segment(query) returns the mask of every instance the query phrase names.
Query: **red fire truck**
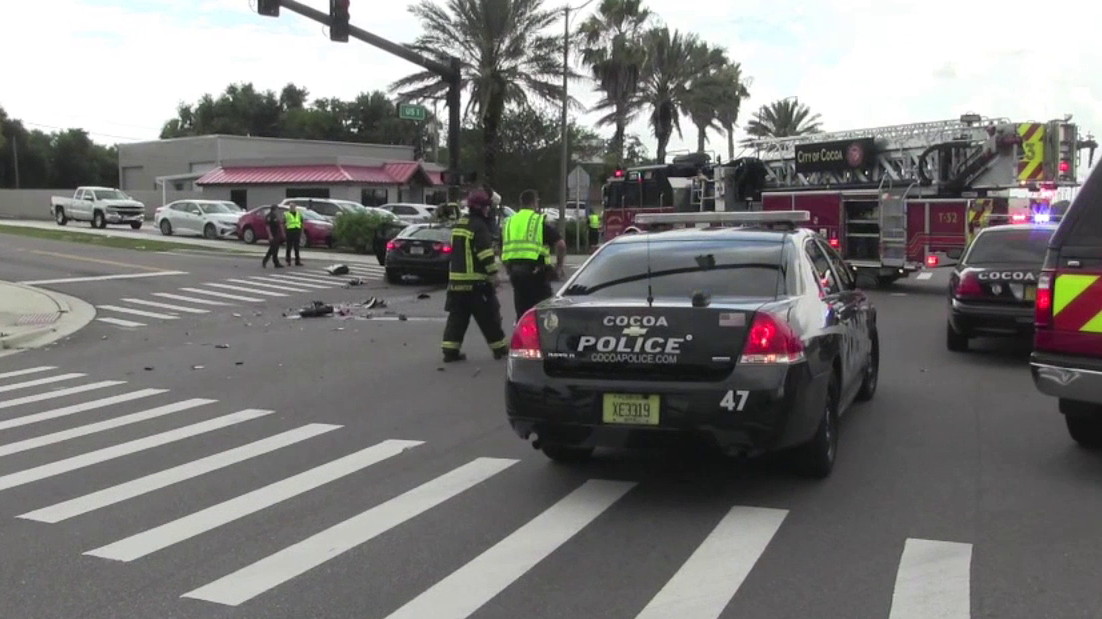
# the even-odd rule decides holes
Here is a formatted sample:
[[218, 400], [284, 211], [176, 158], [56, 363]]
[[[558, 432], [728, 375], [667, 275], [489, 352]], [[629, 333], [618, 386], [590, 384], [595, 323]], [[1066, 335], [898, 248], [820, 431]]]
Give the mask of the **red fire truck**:
[[[630, 226], [639, 212], [688, 211], [797, 210], [811, 212], [812, 219], [808, 226], [822, 233], [853, 267], [887, 285], [922, 269], [956, 261], [977, 228], [990, 219], [1009, 216], [1012, 190], [1048, 191], [1077, 185], [1075, 176], [1080, 148], [1094, 148], [1093, 140], [1079, 141], [1077, 126], [1065, 120], [1040, 123], [966, 115], [960, 119], [756, 141], [750, 145], [756, 154], [723, 163], [701, 152], [674, 158], [673, 163], [620, 170], [604, 185], [604, 238], [611, 238]], [[1045, 201], [1034, 201], [1034, 212], [1046, 217]]]

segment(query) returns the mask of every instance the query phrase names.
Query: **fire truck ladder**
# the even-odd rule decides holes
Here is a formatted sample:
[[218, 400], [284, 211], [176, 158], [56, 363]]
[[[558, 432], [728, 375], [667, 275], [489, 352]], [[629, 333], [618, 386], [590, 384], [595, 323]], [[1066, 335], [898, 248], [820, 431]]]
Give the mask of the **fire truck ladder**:
[[[980, 173], [996, 153], [994, 128], [1011, 126], [1008, 118], [974, 117], [968, 120], [950, 120], [907, 124], [779, 138], [757, 140], [749, 143], [767, 169], [767, 190], [802, 189], [863, 186], [873, 188], [908, 186], [915, 183], [922, 185], [958, 185], [964, 188], [974, 176]], [[822, 172], [798, 174], [796, 170], [795, 151], [797, 146], [854, 139], [875, 138], [877, 142], [876, 163], [866, 171]]]

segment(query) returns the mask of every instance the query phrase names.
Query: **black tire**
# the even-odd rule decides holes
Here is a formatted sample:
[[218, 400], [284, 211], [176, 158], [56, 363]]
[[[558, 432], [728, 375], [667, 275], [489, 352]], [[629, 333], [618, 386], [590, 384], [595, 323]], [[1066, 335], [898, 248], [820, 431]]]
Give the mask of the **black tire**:
[[386, 281], [391, 284], [402, 284], [403, 273], [395, 269], [390, 268], [386, 268], [385, 273]]
[[141, 228], [144, 222], [138, 221], [135, 222], [130, 222], [130, 226], [133, 230], [137, 230]]
[[173, 233], [172, 226], [169, 220], [165, 219], [162, 219], [159, 225], [159, 228], [162, 234], [166, 236], [171, 236]]
[[594, 452], [594, 448], [590, 447], [578, 447], [552, 443], [542, 445], [540, 449], [546, 457], [559, 464], [575, 464], [584, 462], [590, 459]]
[[878, 385], [879, 361], [879, 350], [878, 331], [874, 328], [871, 333], [871, 349], [869, 362], [866, 368], [864, 378], [859, 391], [855, 400], [863, 402], [871, 400], [875, 395]]
[[959, 332], [953, 327], [951, 323], [947, 321], [946, 328], [946, 346], [949, 351], [956, 352], [966, 352], [969, 348], [969, 338], [966, 334]]
[[244, 226], [242, 233], [242, 241], [248, 244], [256, 244], [257, 240], [257, 237], [255, 232], [251, 226]]
[[898, 280], [898, 276], [876, 276], [876, 284], [878, 288], [883, 289], [889, 288]]
[[91, 227], [98, 229], [102, 229], [106, 228], [107, 223], [103, 214], [101, 211], [95, 211], [92, 218]]
[[203, 236], [208, 239], [217, 239], [217, 230], [213, 224], [208, 223], [203, 230]]
[[840, 398], [840, 377], [836, 371], [832, 376], [828, 387], [822, 420], [813, 438], [798, 449], [795, 465], [798, 473], [802, 476], [817, 479], [824, 479], [830, 476], [836, 459], [838, 442], [838, 405]]
[[60, 226], [64, 226], [68, 223], [68, 219], [65, 213], [63, 208], [59, 207], [55, 209], [55, 222]]
[[1094, 404], [1063, 399], [1059, 399], [1060, 412], [1064, 415], [1067, 428], [1072, 439], [1082, 447], [1093, 450], [1102, 450], [1102, 405]]

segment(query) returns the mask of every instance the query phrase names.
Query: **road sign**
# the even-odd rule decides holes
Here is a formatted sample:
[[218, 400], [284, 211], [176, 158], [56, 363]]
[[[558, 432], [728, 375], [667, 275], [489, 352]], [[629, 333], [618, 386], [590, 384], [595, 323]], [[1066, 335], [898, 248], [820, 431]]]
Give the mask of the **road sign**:
[[587, 193], [590, 185], [590, 175], [581, 166], [577, 166], [569, 173], [567, 184], [570, 190], [580, 189], [581, 193]]
[[427, 110], [424, 106], [413, 104], [407, 104], [403, 103], [398, 105], [398, 115], [400, 119], [418, 121], [424, 121], [427, 117]]

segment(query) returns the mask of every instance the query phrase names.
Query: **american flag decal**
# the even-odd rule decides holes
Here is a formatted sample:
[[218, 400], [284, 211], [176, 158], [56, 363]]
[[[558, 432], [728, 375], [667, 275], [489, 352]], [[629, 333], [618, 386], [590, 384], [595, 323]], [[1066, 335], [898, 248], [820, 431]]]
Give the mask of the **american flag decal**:
[[741, 313], [719, 313], [719, 327], [741, 327], [745, 326], [745, 315]]

